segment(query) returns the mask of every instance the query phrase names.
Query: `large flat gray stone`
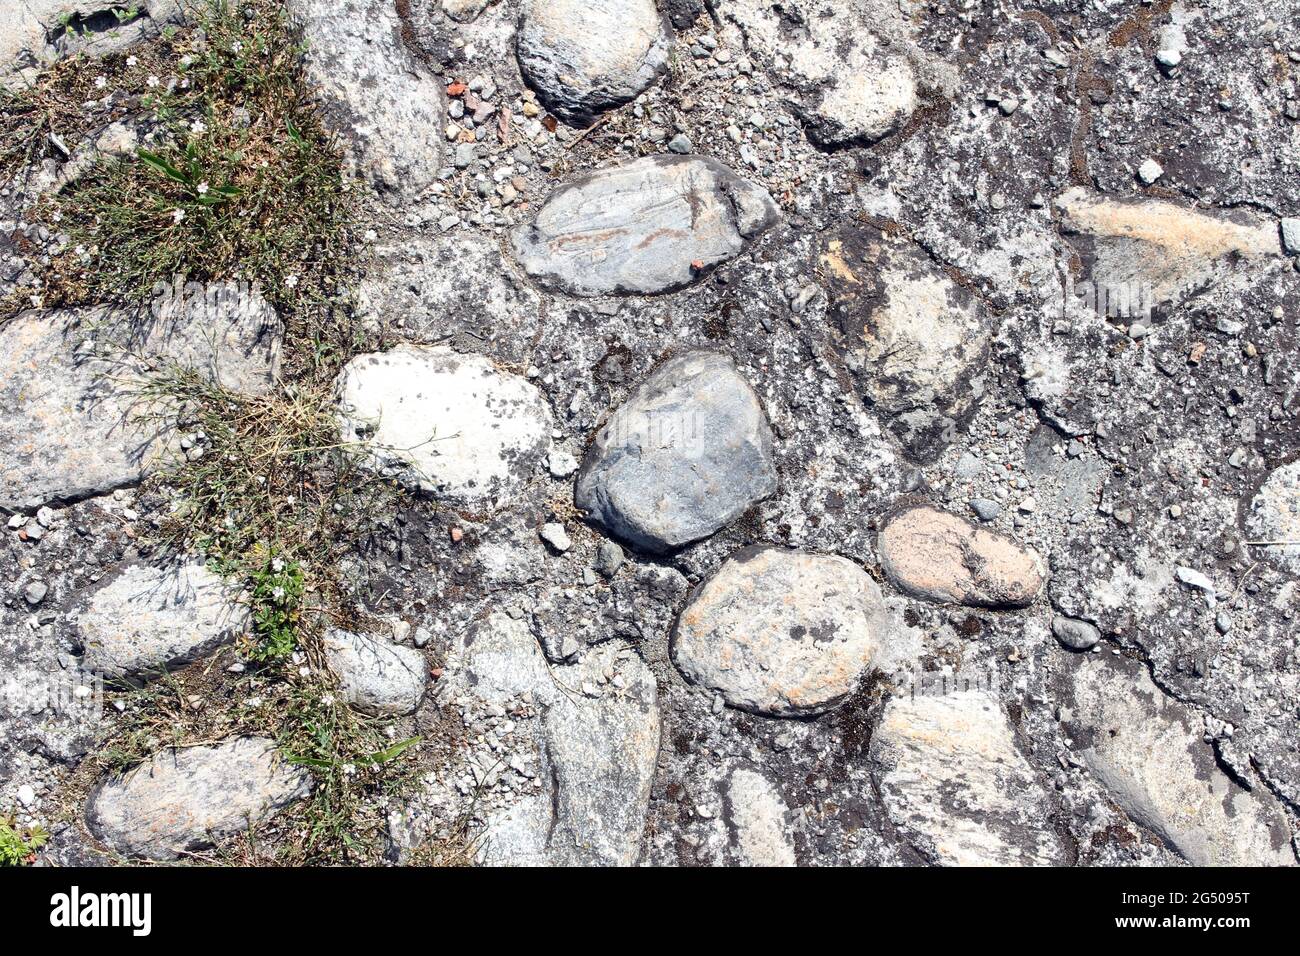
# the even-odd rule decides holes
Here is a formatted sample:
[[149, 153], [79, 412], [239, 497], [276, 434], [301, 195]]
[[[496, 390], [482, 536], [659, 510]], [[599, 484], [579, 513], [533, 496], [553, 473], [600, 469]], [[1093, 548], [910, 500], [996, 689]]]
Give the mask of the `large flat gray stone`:
[[590, 445], [576, 483], [575, 503], [610, 533], [639, 548], [654, 553], [665, 553], [712, 535], [777, 488], [770, 425], [754, 391], [729, 357], [709, 351], [697, 351], [673, 358], [655, 370], [611, 416]]
[[751, 240], [777, 221], [780, 212], [765, 189], [742, 178], [717, 160], [694, 156], [653, 156], [579, 176], [549, 195], [533, 223], [516, 229], [512, 237], [514, 253], [527, 273], [546, 287], [579, 296], [659, 293], [678, 289], [697, 281], [711, 268], [740, 254]]
[[272, 309], [259, 297], [214, 299], [212, 308], [181, 298], [165, 299], [157, 315], [120, 312], [104, 308], [23, 312], [0, 328], [0, 508], [30, 509], [49, 502], [77, 500], [138, 483], [165, 463], [176, 410], [169, 402], [148, 399], [141, 391], [150, 376], [173, 366], [195, 368], [208, 379], [234, 391], [262, 395], [271, 389], [279, 366], [279, 326]]
[[1204, 741], [1205, 723], [1197, 712], [1165, 694], [1156, 686], [1142, 663], [1121, 657], [1088, 654], [1072, 657], [1062, 679], [1059, 700], [1065, 706], [1063, 728], [1086, 767], [1135, 822], [1148, 829], [1189, 862], [1198, 866], [1296, 866], [1290, 825], [1279, 801], [1260, 786], [1247, 791], [1219, 768], [1212, 746]]

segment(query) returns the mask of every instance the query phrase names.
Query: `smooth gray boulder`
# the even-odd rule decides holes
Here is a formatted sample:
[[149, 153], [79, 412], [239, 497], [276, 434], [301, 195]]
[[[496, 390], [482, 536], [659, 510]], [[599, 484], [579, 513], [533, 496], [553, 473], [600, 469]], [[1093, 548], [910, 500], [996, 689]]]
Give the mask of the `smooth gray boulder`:
[[672, 634], [671, 656], [685, 678], [720, 693], [728, 705], [768, 716], [801, 716], [826, 712], [854, 692], [880, 646], [887, 623], [879, 587], [860, 567], [843, 557], [756, 546], [734, 554], [695, 593], [678, 618]]
[[755, 393], [728, 356], [708, 351], [695, 351], [671, 359], [654, 371], [600, 427], [586, 454], [575, 487], [575, 503], [611, 534], [644, 551], [663, 554], [710, 536], [777, 489], [770, 425]]
[[423, 698], [427, 682], [427, 668], [420, 652], [414, 649], [392, 644], [379, 638], [331, 628], [324, 636], [323, 644], [329, 667], [338, 679], [341, 692], [347, 703], [364, 713], [374, 716], [410, 714], [415, 711]]
[[264, 822], [291, 803], [309, 795], [313, 786], [307, 770], [286, 763], [269, 738], [239, 737], [215, 745], [164, 750], [119, 778], [105, 781], [90, 795], [85, 814], [87, 826], [95, 837], [119, 855], [163, 861], [178, 859], [191, 852], [206, 849]]
[[1221, 771], [1212, 746], [1204, 741], [1205, 723], [1201, 715], [1157, 688], [1143, 663], [1123, 657], [1090, 654], [1069, 658], [1073, 666], [1063, 673], [1058, 698], [1063, 706], [1063, 731], [1088, 770], [1135, 822], [1149, 830], [1190, 863], [1197, 866], [1296, 866], [1290, 825], [1279, 801], [1260, 785], [1248, 791]]
[[1053, 807], [1046, 785], [1016, 746], [1013, 729], [995, 694], [979, 689], [959, 692], [894, 698], [888, 703], [873, 734], [869, 751], [873, 777], [890, 819], [917, 852], [934, 863], [951, 866], [1026, 866], [1061, 865], [1071, 862], [1048, 817]]
[[765, 189], [744, 179], [719, 161], [701, 156], [650, 156], [579, 176], [550, 194], [531, 225], [521, 226], [512, 233], [513, 252], [526, 272], [545, 287], [579, 296], [663, 293], [684, 287], [702, 278], [712, 267], [741, 255], [747, 244], [779, 219], [779, 209]]
[[154, 567], [140, 564], [128, 565], [93, 592], [77, 620], [77, 628], [84, 650], [83, 667], [111, 678], [141, 678], [198, 660], [247, 631], [251, 614], [240, 586], [228, 583], [195, 560], [175, 567]]
[[522, 377], [497, 370], [484, 355], [462, 355], [445, 346], [402, 346], [383, 352], [357, 356], [340, 372], [336, 385], [341, 441], [358, 452], [364, 468], [399, 480], [411, 488], [462, 504], [500, 503], [518, 494], [546, 459], [551, 446], [552, 415], [539, 390]]
[[141, 391], [153, 373], [175, 366], [195, 368], [209, 380], [234, 391], [257, 395], [269, 391], [279, 370], [279, 324], [271, 307], [259, 296], [219, 297], [210, 304], [164, 295], [157, 300], [157, 315], [95, 308], [21, 312], [0, 329], [0, 453], [0, 509], [33, 509], [50, 502], [73, 501], [136, 484], [166, 463], [176, 410], [169, 401], [149, 399]]
[[307, 77], [317, 89], [325, 125], [345, 142], [351, 170], [380, 188], [404, 197], [414, 196], [434, 181], [441, 166], [445, 141], [446, 107], [444, 85], [404, 43], [405, 26], [395, 4], [372, 0], [288, 0], [287, 7], [307, 41], [306, 60]]
[[570, 124], [589, 124], [597, 114], [632, 100], [667, 70], [672, 41], [671, 27], [657, 9], [654, 0], [529, 0], [525, 3], [517, 38], [516, 53], [522, 75], [550, 111]]

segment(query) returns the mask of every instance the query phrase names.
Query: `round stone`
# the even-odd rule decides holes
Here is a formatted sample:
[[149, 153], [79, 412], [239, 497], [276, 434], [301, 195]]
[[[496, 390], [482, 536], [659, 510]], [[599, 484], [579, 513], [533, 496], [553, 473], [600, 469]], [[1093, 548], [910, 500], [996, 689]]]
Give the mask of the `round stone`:
[[736, 553], [697, 591], [675, 624], [671, 654], [680, 671], [690, 680], [718, 692], [731, 707], [772, 716], [796, 716], [826, 712], [853, 692], [876, 651], [886, 622], [879, 587], [861, 568], [843, 557], [755, 546]]
[[596, 114], [633, 99], [666, 70], [672, 41], [671, 32], [653, 0], [533, 0], [525, 7], [518, 36], [517, 55], [523, 77], [550, 110], [567, 122], [581, 124], [592, 122]]
[[1052, 621], [1052, 630], [1059, 643], [1070, 650], [1081, 651], [1089, 650], [1099, 643], [1101, 636], [1099, 629], [1088, 622], [1067, 617], [1057, 616]]
[[550, 452], [551, 413], [540, 392], [522, 377], [498, 371], [484, 355], [460, 355], [448, 347], [400, 346], [389, 351], [357, 356], [341, 371], [337, 384], [341, 441], [361, 452], [363, 465], [376, 473], [397, 478], [409, 487], [461, 504], [500, 502], [518, 494]]

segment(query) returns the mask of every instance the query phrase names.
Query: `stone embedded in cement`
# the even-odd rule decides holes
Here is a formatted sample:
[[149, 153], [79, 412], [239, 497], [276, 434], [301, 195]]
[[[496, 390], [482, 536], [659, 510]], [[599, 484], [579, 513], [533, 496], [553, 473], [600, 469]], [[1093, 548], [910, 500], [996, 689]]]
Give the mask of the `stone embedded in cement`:
[[673, 358], [655, 370], [611, 416], [590, 445], [576, 483], [575, 503], [610, 533], [637, 548], [663, 554], [712, 535], [777, 488], [770, 425], [755, 393], [729, 357], [709, 351], [697, 351]]
[[681, 288], [700, 280], [710, 269], [741, 254], [752, 240], [777, 221], [780, 212], [765, 189], [742, 178], [717, 160], [694, 156], [651, 156], [578, 176], [549, 195], [532, 224], [517, 228], [512, 235], [513, 252], [527, 273], [545, 287], [579, 296], [661, 293]]

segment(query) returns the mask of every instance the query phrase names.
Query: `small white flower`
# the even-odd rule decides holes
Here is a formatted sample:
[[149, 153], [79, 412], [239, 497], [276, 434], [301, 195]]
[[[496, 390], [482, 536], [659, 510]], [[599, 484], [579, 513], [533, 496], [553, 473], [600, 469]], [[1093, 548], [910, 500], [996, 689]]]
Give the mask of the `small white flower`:
[[271, 567], [274, 573], [282, 573], [285, 567], [285, 563], [282, 558], [276, 558], [272, 560]]
[[195, 134], [201, 134], [207, 131], [207, 125], [201, 120], [194, 120], [190, 125], [191, 132]]
[[242, 49], [242, 41], [235, 41], [232, 45], [231, 50], [235, 53], [239, 53]]
[[180, 58], [179, 63], [181, 67], [187, 67], [193, 63], [193, 59], [190, 55], [185, 55]]
[[284, 283], [286, 288], [292, 289], [295, 288], [299, 280], [297, 274], [291, 274], [285, 278]]
[[151, 88], [155, 88], [159, 86], [160, 82], [158, 77], [152, 75], [147, 78], [146, 82], [147, 86]]
[[334, 705], [335, 699], [333, 695], [328, 693], [322, 696], [321, 701], [322, 705], [329, 707]]
[[136, 66], [138, 62], [138, 58], [134, 55], [127, 56], [126, 63], [127, 67], [132, 67]]
[[98, 76], [94, 81], [95, 87], [101, 89], [106, 88], [107, 84], [107, 78], [103, 76]]
[[342, 766], [341, 770], [345, 776], [351, 776], [355, 775], [356, 771], [355, 765], [349, 763]]
[[172, 211], [172, 216], [174, 224], [178, 224], [185, 219], [186, 214], [184, 210], [179, 208], [177, 208]]
[[273, 588], [271, 594], [272, 598], [278, 603], [283, 602], [286, 596], [286, 590], [282, 587], [278, 586]]
[[373, 229], [369, 229], [365, 232], [364, 237], [365, 241], [370, 242], [374, 242], [378, 237], [377, 232]]
[[209, 186], [206, 181], [198, 184], [196, 188], [197, 193], [201, 195], [206, 194], [209, 190]]

